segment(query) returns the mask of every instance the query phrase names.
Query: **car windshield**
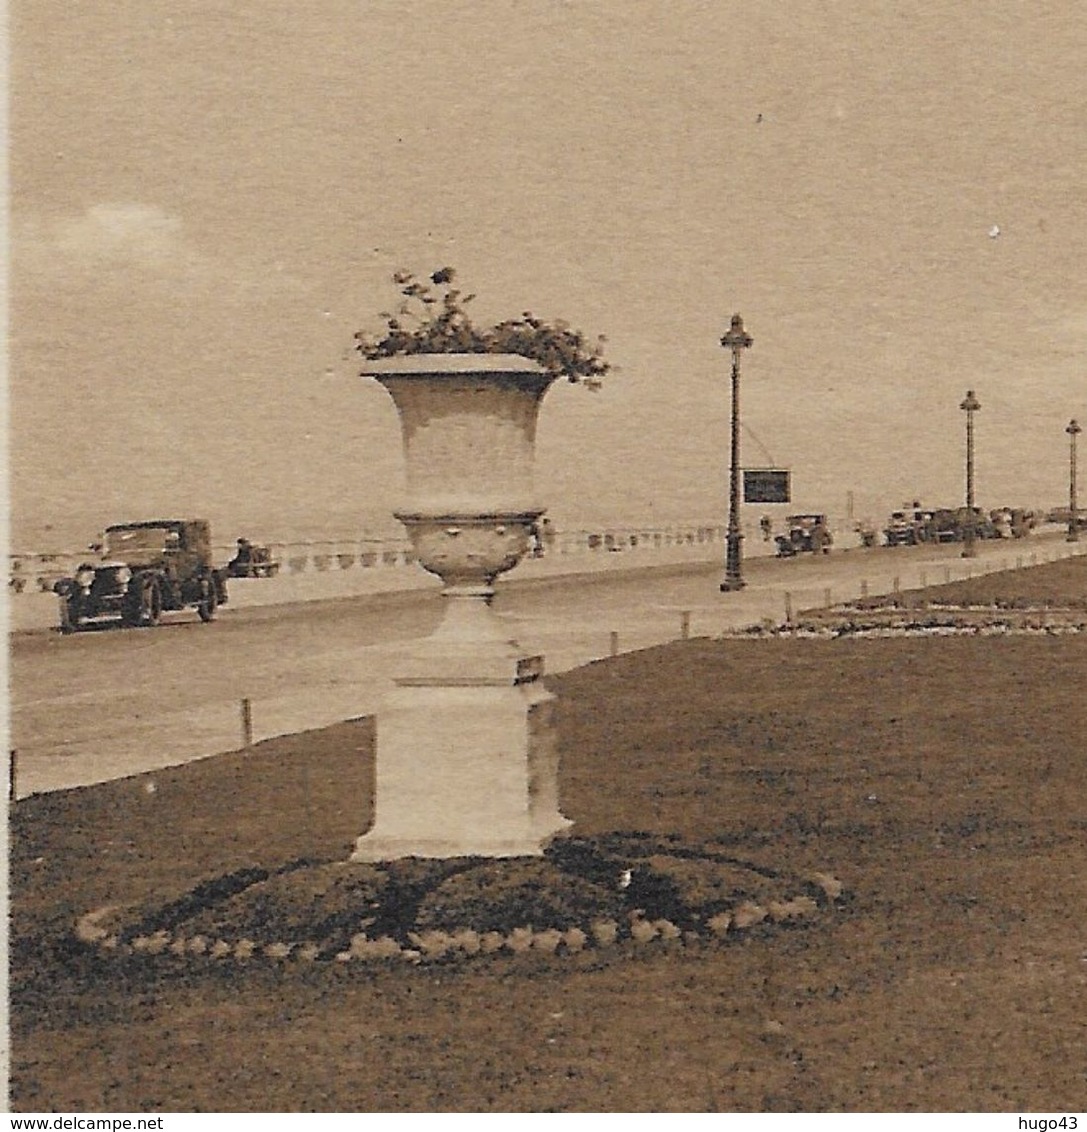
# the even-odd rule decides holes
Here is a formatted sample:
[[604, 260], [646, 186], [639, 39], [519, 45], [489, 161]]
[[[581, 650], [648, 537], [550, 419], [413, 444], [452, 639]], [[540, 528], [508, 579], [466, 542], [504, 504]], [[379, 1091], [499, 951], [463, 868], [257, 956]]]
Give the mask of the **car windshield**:
[[106, 531], [106, 548], [108, 554], [125, 556], [135, 551], [150, 551], [161, 552], [165, 549], [169, 536], [177, 533], [171, 527], [142, 527], [112, 530]]

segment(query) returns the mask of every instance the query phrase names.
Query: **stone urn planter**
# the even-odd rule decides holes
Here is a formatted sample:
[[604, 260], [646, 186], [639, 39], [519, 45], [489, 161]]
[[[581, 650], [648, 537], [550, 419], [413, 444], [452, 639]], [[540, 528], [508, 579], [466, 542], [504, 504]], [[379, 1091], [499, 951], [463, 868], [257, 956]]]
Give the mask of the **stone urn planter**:
[[490, 608], [496, 577], [514, 567], [528, 550], [532, 529], [544, 510], [534, 496], [533, 473], [536, 426], [541, 399], [557, 376], [519, 354], [409, 354], [365, 362], [361, 374], [379, 381], [391, 394], [400, 418], [407, 471], [408, 499], [395, 515], [405, 525], [421, 566], [441, 578], [446, 608], [439, 630], [418, 646], [394, 679], [397, 686], [377, 716], [377, 767], [374, 826], [356, 842], [355, 860], [379, 860], [407, 856], [505, 856], [541, 853], [549, 838], [570, 824], [557, 809], [557, 761], [550, 725], [550, 695], [541, 686], [542, 658], [525, 656]]

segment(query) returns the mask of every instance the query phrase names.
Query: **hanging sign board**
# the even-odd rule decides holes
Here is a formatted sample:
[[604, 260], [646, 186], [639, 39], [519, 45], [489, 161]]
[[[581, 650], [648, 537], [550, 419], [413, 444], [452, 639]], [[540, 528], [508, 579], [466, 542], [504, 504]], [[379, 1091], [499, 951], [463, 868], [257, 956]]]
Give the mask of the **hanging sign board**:
[[748, 503], [787, 503], [791, 502], [790, 489], [790, 475], [789, 470], [760, 468], [758, 469], [743, 469], [743, 500]]

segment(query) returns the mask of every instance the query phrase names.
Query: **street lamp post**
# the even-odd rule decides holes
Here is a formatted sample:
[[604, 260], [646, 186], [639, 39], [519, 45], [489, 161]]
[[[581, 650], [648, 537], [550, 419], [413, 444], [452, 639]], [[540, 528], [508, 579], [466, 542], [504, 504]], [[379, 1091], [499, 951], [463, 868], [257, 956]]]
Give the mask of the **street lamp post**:
[[1077, 436], [1083, 430], [1073, 418], [1065, 430], [1070, 438], [1070, 468], [1069, 491], [1069, 526], [1067, 536], [1067, 541], [1072, 542], [1079, 541], [1079, 529], [1077, 503]]
[[977, 553], [975, 544], [976, 532], [976, 517], [974, 509], [974, 431], [973, 416], [981, 407], [973, 390], [969, 390], [965, 398], [960, 404], [960, 409], [966, 412], [966, 503], [967, 513], [964, 534], [964, 547], [961, 557], [975, 557]]
[[743, 350], [753, 345], [753, 338], [745, 332], [741, 315], [737, 313], [732, 316], [730, 328], [720, 340], [723, 347], [730, 350], [732, 355], [731, 378], [731, 461], [729, 507], [725, 580], [720, 585], [720, 592], [738, 591], [744, 587], [742, 572], [742, 531], [740, 523], [739, 398], [740, 357]]

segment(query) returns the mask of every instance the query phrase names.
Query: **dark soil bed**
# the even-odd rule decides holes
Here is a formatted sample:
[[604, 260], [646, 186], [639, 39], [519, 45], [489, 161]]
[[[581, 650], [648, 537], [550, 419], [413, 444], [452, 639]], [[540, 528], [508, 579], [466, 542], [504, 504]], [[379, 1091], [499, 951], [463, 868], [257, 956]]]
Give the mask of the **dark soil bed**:
[[[487, 953], [541, 936], [536, 948], [578, 953], [590, 941], [649, 943], [658, 938], [702, 942], [759, 924], [793, 923], [845, 902], [836, 878], [817, 873], [806, 878], [740, 860], [709, 845], [690, 845], [677, 838], [641, 833], [616, 833], [597, 837], [563, 837], [548, 846], [542, 858], [424, 860], [411, 858], [378, 864], [349, 862], [294, 862], [277, 869], [248, 868], [206, 879], [170, 900], [158, 895], [134, 905], [102, 908], [81, 919], [79, 937], [105, 951], [125, 956], [134, 952], [224, 958], [229, 945], [244, 957], [330, 959], [398, 957], [415, 960], [479, 955], [479, 935], [499, 936]], [[570, 939], [548, 938], [574, 930]], [[455, 934], [464, 946], [449, 943]]]
[[[357, 721], [134, 779], [24, 799], [11, 808], [13, 1107], [18, 1110], [89, 1111], [729, 1111], [1071, 1111], [1087, 1104], [1087, 950], [1087, 827], [1082, 760], [1087, 742], [1087, 637], [690, 641], [601, 662], [553, 680], [562, 757], [562, 805], [578, 836], [597, 848], [617, 829], [653, 835], [653, 858], [677, 839], [772, 873], [833, 872], [854, 898], [805, 927], [739, 935], [718, 947], [590, 950], [575, 956], [496, 954], [485, 962], [417, 967], [375, 964], [175, 964], [137, 955], [120, 962], [74, 943], [71, 928], [80, 912], [114, 902], [159, 910], [203, 881], [235, 872], [343, 860], [370, 819], [373, 725]], [[454, 893], [431, 887], [426, 913], [437, 924], [464, 917], [481, 895], [472, 885]]]

